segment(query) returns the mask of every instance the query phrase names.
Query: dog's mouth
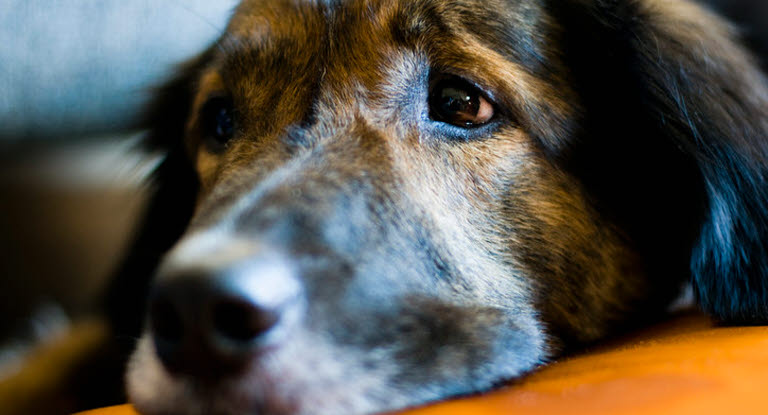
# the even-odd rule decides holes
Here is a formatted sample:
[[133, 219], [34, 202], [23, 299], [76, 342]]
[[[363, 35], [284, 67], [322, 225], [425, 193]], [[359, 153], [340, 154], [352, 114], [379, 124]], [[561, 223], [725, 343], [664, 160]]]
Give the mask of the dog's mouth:
[[140, 412], [152, 415], [157, 414], [219, 414], [223, 415], [248, 414], [270, 414], [275, 415], [306, 414], [368, 413], [381, 408], [390, 407], [377, 399], [369, 392], [382, 386], [375, 387], [372, 380], [385, 378], [371, 374], [361, 377], [344, 366], [344, 362], [354, 361], [355, 356], [334, 356], [324, 340], [316, 336], [295, 334], [289, 342], [269, 350], [262, 350], [251, 357], [240, 372], [221, 375], [216, 378], [170, 372], [154, 352], [151, 337], [145, 337], [133, 358], [128, 376], [131, 400]]
[[[169, 364], [158, 350], [156, 337], [150, 332], [143, 337], [130, 365], [128, 381], [131, 400], [141, 412], [148, 415], [165, 414], [220, 414], [224, 415], [247, 414], [275, 415], [376, 413], [403, 408], [491, 386], [489, 378], [500, 378], [498, 372], [505, 371], [504, 378], [516, 376], [534, 367], [533, 359], [521, 352], [540, 345], [540, 340], [520, 331], [501, 339], [494, 339], [494, 347], [485, 344], [490, 333], [481, 330], [468, 337], [475, 325], [501, 325], [502, 314], [488, 310], [485, 314], [478, 312], [476, 322], [466, 321], [457, 326], [451, 321], [442, 321], [426, 313], [394, 316], [398, 323], [387, 323], [386, 317], [360, 315], [356, 323], [348, 316], [339, 316], [340, 326], [313, 328], [310, 323], [296, 324], [285, 336], [277, 336], [263, 346], [255, 346], [237, 360], [236, 370], [226, 364], [215, 364], [215, 353], [193, 360]], [[448, 320], [461, 317], [447, 315]]]
[[[376, 347], [366, 351], [354, 346], [334, 344], [325, 336], [304, 332], [295, 332], [289, 341], [250, 359], [245, 370], [215, 378], [202, 379], [196, 375], [172, 373], [163, 363], [154, 349], [151, 336], [145, 335], [133, 357], [128, 372], [128, 389], [131, 401], [141, 413], [149, 415], [177, 414], [194, 415], [202, 414], [241, 415], [363, 414], [392, 411], [489, 388], [501, 378], [513, 378], [536, 366], [529, 358], [513, 358], [511, 351], [505, 352], [503, 357], [470, 355], [461, 350], [414, 350], [418, 347]], [[508, 346], [526, 347], [532, 336], [520, 336], [505, 342]], [[403, 367], [403, 354], [415, 355], [418, 359]], [[486, 357], [490, 362], [478, 364]], [[481, 353], [493, 353], [487, 349]]]
[[243, 242], [225, 252], [210, 247], [200, 252], [201, 240], [193, 236], [171, 253], [152, 297], [147, 329], [132, 359], [128, 373], [129, 395], [139, 410], [148, 415], [171, 414], [294, 414], [357, 414], [393, 410], [490, 387], [500, 379], [516, 377], [540, 363], [544, 342], [533, 316], [513, 310], [472, 303], [471, 297], [448, 294], [439, 288], [398, 280], [397, 275], [381, 263], [361, 275], [330, 256], [280, 257]]

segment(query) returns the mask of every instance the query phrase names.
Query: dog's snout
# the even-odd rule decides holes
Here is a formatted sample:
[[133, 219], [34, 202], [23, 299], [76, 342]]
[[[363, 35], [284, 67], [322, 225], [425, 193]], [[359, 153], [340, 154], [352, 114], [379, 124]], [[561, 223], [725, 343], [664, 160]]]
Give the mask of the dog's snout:
[[300, 309], [300, 287], [289, 266], [282, 261], [269, 259], [245, 261], [220, 267], [197, 267], [172, 270], [163, 276], [164, 281], [157, 286], [150, 301], [149, 325], [154, 341], [157, 354], [165, 367], [171, 372], [204, 378], [233, 374], [245, 369], [250, 360], [270, 347], [279, 338], [279, 332], [290, 327]]

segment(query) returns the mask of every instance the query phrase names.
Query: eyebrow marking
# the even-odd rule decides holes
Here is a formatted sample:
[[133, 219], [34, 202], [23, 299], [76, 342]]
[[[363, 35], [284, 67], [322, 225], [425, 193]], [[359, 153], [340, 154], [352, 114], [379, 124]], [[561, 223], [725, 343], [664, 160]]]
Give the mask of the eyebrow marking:
[[449, 26], [442, 17], [437, 5], [431, 2], [420, 1], [403, 5], [398, 3], [398, 8], [394, 11], [389, 19], [390, 28], [389, 29], [391, 35], [396, 42], [404, 45], [413, 46], [423, 41], [426, 37], [431, 35], [438, 38], [447, 36], [451, 31]]

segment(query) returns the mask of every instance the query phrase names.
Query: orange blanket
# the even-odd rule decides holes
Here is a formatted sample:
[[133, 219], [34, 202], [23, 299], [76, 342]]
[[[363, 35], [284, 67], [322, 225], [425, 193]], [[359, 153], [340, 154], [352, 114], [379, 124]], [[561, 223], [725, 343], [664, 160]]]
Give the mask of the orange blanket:
[[[465, 414], [488, 415], [516, 414], [559, 415], [564, 414], [607, 415], [672, 414], [677, 415], [728, 414], [768, 414], [768, 327], [715, 327], [707, 318], [697, 315], [686, 315], [628, 338], [612, 342], [585, 354], [565, 359], [546, 367], [516, 384], [481, 396], [456, 400], [406, 412], [402, 415], [450, 415]], [[87, 412], [87, 415], [137, 415], [128, 405]]]

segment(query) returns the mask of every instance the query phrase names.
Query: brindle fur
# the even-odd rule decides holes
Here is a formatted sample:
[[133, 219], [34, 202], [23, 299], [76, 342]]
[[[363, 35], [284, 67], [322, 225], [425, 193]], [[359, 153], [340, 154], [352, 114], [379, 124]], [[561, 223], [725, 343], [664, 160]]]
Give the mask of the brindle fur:
[[[170, 153], [157, 175], [158, 193], [111, 302], [121, 326], [138, 329], [134, 303], [160, 260], [159, 284], [173, 279], [177, 269], [207, 266], [235, 254], [258, 256], [277, 249], [298, 268], [306, 310], [269, 358], [254, 360], [246, 374], [201, 388], [162, 369], [146, 332], [132, 359], [127, 380], [132, 401], [146, 414], [177, 413], [341, 414], [379, 412], [480, 391], [522, 375], [563, 352], [660, 315], [690, 276], [702, 308], [725, 322], [760, 323], [768, 317], [768, 261], [763, 242], [766, 238], [768, 95], [765, 79], [746, 52], [732, 41], [731, 29], [709, 12], [684, 0], [491, 0], [243, 1], [221, 39], [166, 87], [150, 112], [151, 144]], [[438, 73], [458, 74], [488, 92], [500, 115], [491, 125], [468, 131], [430, 121], [426, 102], [431, 75]], [[203, 143], [196, 113], [209, 96], [225, 93], [233, 97], [239, 120], [236, 138], [221, 152]], [[133, 304], [125, 301], [127, 287], [134, 290]]]

